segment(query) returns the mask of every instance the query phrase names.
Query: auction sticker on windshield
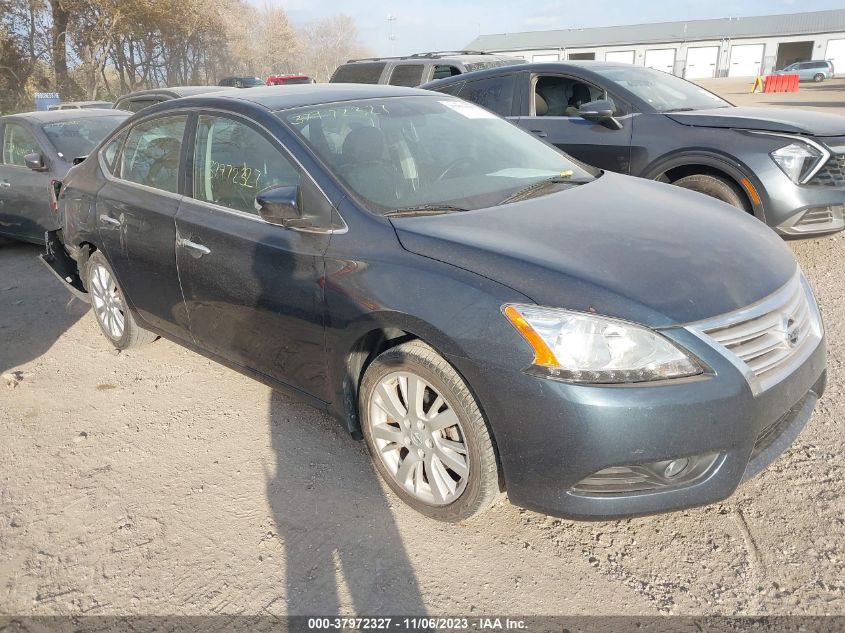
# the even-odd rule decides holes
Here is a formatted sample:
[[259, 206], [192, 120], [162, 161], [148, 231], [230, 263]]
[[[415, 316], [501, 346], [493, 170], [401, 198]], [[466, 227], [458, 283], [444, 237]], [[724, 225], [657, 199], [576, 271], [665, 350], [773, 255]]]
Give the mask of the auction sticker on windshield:
[[438, 102], [469, 119], [497, 118], [495, 114], [485, 109], [468, 102], [460, 101], [453, 101], [442, 101]]

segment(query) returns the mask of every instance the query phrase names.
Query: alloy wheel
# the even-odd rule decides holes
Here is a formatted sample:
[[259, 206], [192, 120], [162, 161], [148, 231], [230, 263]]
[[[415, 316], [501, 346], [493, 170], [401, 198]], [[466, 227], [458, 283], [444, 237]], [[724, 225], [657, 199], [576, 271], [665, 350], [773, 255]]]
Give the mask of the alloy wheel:
[[373, 439], [381, 460], [394, 480], [416, 498], [429, 505], [440, 506], [454, 502], [465, 490], [470, 470], [468, 450], [458, 416], [445, 397], [418, 375], [408, 372], [392, 372], [382, 378], [374, 390], [370, 402], [369, 415]]
[[94, 309], [98, 319], [103, 328], [113, 340], [117, 341], [123, 336], [125, 325], [125, 317], [122, 299], [117, 285], [108, 269], [99, 264], [94, 264], [91, 274], [91, 296]]

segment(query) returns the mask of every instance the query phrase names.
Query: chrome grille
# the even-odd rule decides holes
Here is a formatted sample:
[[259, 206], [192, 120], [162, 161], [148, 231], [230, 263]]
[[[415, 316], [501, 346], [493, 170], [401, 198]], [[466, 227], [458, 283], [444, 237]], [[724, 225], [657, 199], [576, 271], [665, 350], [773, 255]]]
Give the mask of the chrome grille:
[[784, 379], [815, 349], [822, 336], [821, 320], [816, 303], [806, 279], [800, 273], [774, 294], [755, 305], [740, 311], [690, 326], [690, 330], [719, 346], [742, 369], [755, 394], [765, 390]]
[[845, 187], [845, 154], [834, 154], [828, 160], [808, 183], [812, 185], [836, 187]]

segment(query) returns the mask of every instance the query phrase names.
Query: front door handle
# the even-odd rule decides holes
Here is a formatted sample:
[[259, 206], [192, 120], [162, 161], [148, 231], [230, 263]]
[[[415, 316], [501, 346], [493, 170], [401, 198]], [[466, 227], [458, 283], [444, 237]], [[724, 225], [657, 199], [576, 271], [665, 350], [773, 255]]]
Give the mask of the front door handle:
[[111, 225], [116, 226], [121, 226], [121, 221], [117, 219], [105, 214], [100, 214], [99, 218], [102, 223]]
[[531, 132], [537, 136], [542, 138], [546, 138], [548, 136], [547, 132], [546, 132], [542, 130], [531, 130]]
[[177, 241], [178, 245], [195, 252], [191, 254], [195, 257], [200, 257], [203, 255], [207, 255], [211, 253], [211, 250], [207, 247], [203, 245], [184, 238], [179, 238]]

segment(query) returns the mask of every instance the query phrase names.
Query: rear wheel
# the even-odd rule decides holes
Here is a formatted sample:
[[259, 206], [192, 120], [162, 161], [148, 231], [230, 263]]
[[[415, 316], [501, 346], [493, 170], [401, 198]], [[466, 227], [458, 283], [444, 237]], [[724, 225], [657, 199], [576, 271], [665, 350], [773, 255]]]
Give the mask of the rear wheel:
[[725, 177], [708, 174], [695, 174], [678, 179], [673, 182], [674, 185], [702, 193], [727, 203], [744, 211], [750, 211], [747, 199], [741, 189], [731, 180]]
[[112, 270], [105, 258], [99, 251], [95, 251], [90, 257], [86, 266], [86, 275], [87, 287], [96, 319], [103, 333], [116, 348], [121, 350], [151, 342], [158, 338], [155, 334], [138, 326], [131, 314], [122, 291], [119, 286]]
[[388, 350], [375, 359], [367, 369], [361, 384], [359, 403], [364, 437], [376, 468], [389, 486], [403, 501], [421, 513], [438, 520], [456, 522], [484, 512], [499, 497], [498, 467], [491, 437], [483, 416], [473, 396], [455, 369], [425, 343], [412, 341]]
[[815, 82], [822, 82], [825, 78], [824, 74], [820, 73], [818, 73], [814, 75], [813, 80]]

